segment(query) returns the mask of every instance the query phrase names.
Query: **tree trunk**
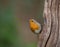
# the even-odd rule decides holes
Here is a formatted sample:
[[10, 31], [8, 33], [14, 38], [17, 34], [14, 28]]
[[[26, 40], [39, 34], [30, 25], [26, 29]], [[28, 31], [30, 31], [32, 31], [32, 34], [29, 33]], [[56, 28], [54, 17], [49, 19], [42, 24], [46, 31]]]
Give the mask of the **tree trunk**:
[[60, 3], [59, 5], [60, 1], [60, 0], [45, 0], [44, 11], [43, 15], [44, 19], [44, 22], [43, 29], [40, 35], [39, 36], [38, 46], [36, 47], [60, 47]]

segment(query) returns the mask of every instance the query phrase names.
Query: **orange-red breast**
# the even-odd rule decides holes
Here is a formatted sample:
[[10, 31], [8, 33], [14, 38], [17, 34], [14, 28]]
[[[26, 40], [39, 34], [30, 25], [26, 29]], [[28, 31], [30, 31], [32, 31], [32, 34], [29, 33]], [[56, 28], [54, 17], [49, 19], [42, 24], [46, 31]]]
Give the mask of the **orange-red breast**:
[[41, 31], [41, 24], [36, 21], [37, 20], [31, 19], [29, 21], [30, 28], [32, 31], [33, 32], [37, 34], [39, 34]]

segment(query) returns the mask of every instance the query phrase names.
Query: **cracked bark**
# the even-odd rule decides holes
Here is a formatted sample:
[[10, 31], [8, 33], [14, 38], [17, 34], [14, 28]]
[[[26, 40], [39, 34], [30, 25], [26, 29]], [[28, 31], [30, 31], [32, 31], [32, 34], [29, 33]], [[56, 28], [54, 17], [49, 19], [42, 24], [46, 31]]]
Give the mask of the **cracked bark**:
[[44, 11], [43, 15], [44, 21], [43, 29], [40, 35], [39, 34], [39, 39], [37, 47], [60, 47], [60, 0], [45, 0]]

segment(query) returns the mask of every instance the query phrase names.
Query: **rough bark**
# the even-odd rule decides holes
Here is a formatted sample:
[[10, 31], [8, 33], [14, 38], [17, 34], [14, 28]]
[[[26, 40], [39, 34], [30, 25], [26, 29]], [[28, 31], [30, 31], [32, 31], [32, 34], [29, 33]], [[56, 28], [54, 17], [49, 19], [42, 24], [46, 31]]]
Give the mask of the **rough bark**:
[[60, 47], [60, 3], [59, 5], [60, 1], [60, 0], [45, 0], [44, 11], [43, 15], [44, 21], [43, 29], [40, 35], [39, 36], [38, 46], [36, 47]]

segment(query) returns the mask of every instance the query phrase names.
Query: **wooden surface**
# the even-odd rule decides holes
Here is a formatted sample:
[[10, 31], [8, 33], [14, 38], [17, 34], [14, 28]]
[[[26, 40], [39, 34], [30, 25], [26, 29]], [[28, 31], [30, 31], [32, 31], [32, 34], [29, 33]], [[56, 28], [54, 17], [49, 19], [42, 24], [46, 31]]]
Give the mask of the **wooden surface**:
[[59, 2], [60, 4], [60, 0], [45, 0], [44, 8], [44, 12], [43, 15], [44, 21], [43, 30], [39, 36], [38, 46], [36, 47], [60, 47], [60, 16], [59, 11], [60, 13], [60, 7], [59, 9], [60, 5]]

